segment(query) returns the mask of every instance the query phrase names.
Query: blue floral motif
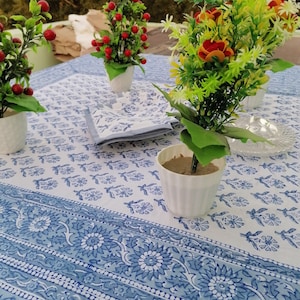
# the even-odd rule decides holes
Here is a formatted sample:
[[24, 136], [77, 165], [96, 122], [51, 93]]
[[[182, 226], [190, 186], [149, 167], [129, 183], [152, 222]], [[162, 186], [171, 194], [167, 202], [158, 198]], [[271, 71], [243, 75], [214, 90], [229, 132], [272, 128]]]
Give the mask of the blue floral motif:
[[37, 189], [50, 190], [51, 190], [57, 187], [58, 186], [58, 182], [55, 180], [51, 178], [43, 178], [32, 181], [34, 182]]
[[119, 170], [123, 170], [128, 168], [128, 163], [127, 163], [123, 161], [117, 160], [119, 161], [110, 161], [106, 162], [107, 166], [112, 170], [114, 169]]
[[285, 172], [286, 170], [285, 166], [283, 166], [278, 164], [272, 163], [264, 163], [259, 166], [263, 167], [263, 168], [268, 170], [272, 173], [278, 173]]
[[[150, 242], [151, 243], [138, 246], [133, 249], [135, 252], [129, 255], [129, 259], [132, 265], [132, 273], [138, 278], [142, 280], [148, 279], [149, 280], [158, 279], [162, 276], [166, 274], [167, 271], [170, 271], [172, 260], [172, 256], [168, 249], [163, 246], [159, 246], [154, 244]], [[125, 241], [127, 245], [131, 241]], [[130, 245], [127, 246], [131, 247]]]
[[286, 231], [284, 230], [280, 232], [276, 232], [278, 235], [279, 233], [283, 240], [287, 240], [289, 243], [291, 245], [296, 248], [300, 248], [300, 233], [297, 233], [295, 228], [292, 228]]
[[44, 174], [45, 171], [46, 170], [40, 167], [34, 166], [31, 167], [21, 168], [21, 172], [23, 177], [30, 176], [39, 176]]
[[243, 190], [247, 190], [253, 187], [253, 186], [250, 182], [243, 180], [237, 179], [237, 178], [235, 179], [229, 179], [225, 180], [226, 184], [230, 185], [233, 189], [237, 190], [241, 189]]
[[269, 188], [274, 187], [280, 189], [284, 188], [285, 186], [284, 182], [278, 179], [276, 179], [270, 175], [265, 177], [254, 178], [257, 180], [261, 183], [265, 185], [265, 186]]
[[178, 219], [178, 222], [183, 225], [185, 229], [192, 229], [196, 231], [205, 231], [209, 229], [209, 222], [206, 220], [202, 218], [198, 218], [188, 219], [181, 217], [177, 218], [174, 219]]
[[283, 201], [277, 194], [272, 194], [268, 191], [261, 193], [257, 193], [253, 194], [255, 198], [260, 200], [265, 204], [271, 204], [280, 205], [284, 202]]
[[105, 174], [99, 174], [92, 176], [92, 179], [96, 182], [94, 183], [100, 184], [98, 183], [107, 184], [112, 184], [116, 182], [116, 177], [108, 173], [103, 173]]
[[154, 162], [150, 160], [142, 159], [138, 159], [130, 162], [134, 163], [137, 168], [144, 167], [150, 167], [154, 165]]
[[230, 214], [231, 213], [225, 212], [220, 212], [222, 213], [217, 213], [209, 214], [210, 218], [211, 216], [212, 221], [216, 222], [221, 229], [232, 228], [240, 228], [244, 226], [244, 222], [242, 218], [238, 216]]
[[0, 170], [0, 179], [6, 179], [14, 177], [16, 175], [16, 171], [12, 170], [14, 169], [7, 168], [5, 169]]
[[150, 203], [143, 200], [139, 200], [135, 201], [131, 201], [127, 203], [125, 203], [128, 207], [129, 208], [131, 213], [134, 214], [134, 213], [143, 214], [149, 214], [152, 210], [153, 212], [153, 207]]
[[131, 181], [142, 181], [140, 180], [144, 179], [144, 175], [136, 170], [131, 170], [133, 171], [122, 172], [120, 173], [120, 177], [124, 179], [126, 182]]
[[81, 201], [85, 200], [90, 201], [96, 201], [102, 198], [103, 193], [94, 189], [90, 188], [90, 189], [75, 191], [75, 193]]
[[58, 224], [59, 216], [54, 213], [46, 211], [40, 210], [30, 209], [29, 211], [28, 209], [28, 214], [27, 218], [23, 221], [22, 220], [21, 230], [20, 228], [21, 232], [22, 233], [26, 236], [31, 237], [37, 239], [39, 239], [39, 243], [45, 243], [41, 241], [46, 240], [45, 238], [49, 232], [53, 230], [53, 227], [56, 227]]
[[158, 195], [162, 195], [162, 192], [161, 187], [153, 183], [154, 184], [149, 184], [147, 185], [145, 184], [141, 186], [139, 186], [140, 190], [145, 194], [143, 195], [147, 195], [152, 194], [157, 196]]
[[87, 184], [87, 182], [88, 182], [86, 178], [82, 177], [79, 175], [75, 175], [75, 176], [64, 178], [63, 179], [66, 184], [68, 185], [66, 186], [81, 187]]
[[85, 161], [89, 159], [89, 156], [87, 154], [81, 153], [77, 153], [79, 154], [70, 154], [68, 155], [72, 162], [76, 162], [76, 161], [80, 162]]
[[255, 168], [242, 165], [243, 164], [238, 164], [240, 165], [233, 165], [232, 164], [231, 169], [237, 172], [238, 174], [243, 175], [243, 174], [252, 175], [257, 173], [257, 170]]
[[272, 226], [278, 226], [281, 222], [279, 218], [273, 213], [269, 213], [267, 208], [261, 208], [257, 210], [255, 209], [251, 209], [253, 210], [246, 212], [250, 215], [251, 219], [255, 219], [258, 223], [259, 225], [263, 226], [267, 225]]
[[57, 151], [61, 152], [65, 152], [74, 151], [75, 150], [75, 146], [67, 144], [60, 144], [62, 145], [57, 145], [54, 147], [58, 150]]
[[230, 194], [222, 194], [219, 199], [220, 199], [221, 202], [223, 202], [229, 207], [235, 206], [240, 207], [244, 207], [248, 205], [249, 204], [248, 200], [244, 198], [233, 193], [228, 193]]
[[76, 247], [77, 251], [77, 256], [85, 255], [89, 257], [97, 258], [99, 255], [103, 255], [107, 252], [108, 253], [112, 250], [114, 243], [112, 243], [111, 239], [108, 232], [103, 228], [99, 226], [94, 226], [84, 230], [80, 232], [78, 236], [74, 242], [74, 246]]
[[133, 195], [133, 192], [131, 188], [119, 185], [117, 186], [113, 186], [106, 188], [105, 189], [108, 194], [109, 192], [110, 198], [114, 198], [112, 199], [119, 197], [123, 198], [124, 197], [126, 198]]
[[47, 155], [39, 156], [39, 160], [40, 159], [42, 163], [56, 163], [60, 161], [62, 159], [59, 156], [54, 154], [49, 154], [51, 155]]
[[299, 224], [300, 222], [300, 209], [296, 208], [297, 207], [293, 207], [289, 209], [283, 208], [285, 209], [278, 209], [278, 211], [282, 211], [284, 216], [289, 218], [294, 222], [297, 224]]
[[22, 157], [12, 158], [12, 160], [15, 166], [16, 165], [31, 165], [34, 161], [32, 157], [31, 157], [25, 156], [27, 157]]
[[250, 231], [245, 234], [242, 234], [240, 235], [246, 237], [246, 240], [257, 250], [262, 250], [276, 252], [279, 248], [280, 247], [278, 243], [272, 236], [268, 236], [262, 235], [262, 231], [258, 231], [254, 233], [251, 233]]
[[92, 162], [90, 163], [80, 164], [79, 167], [84, 171], [97, 172], [101, 170], [102, 169], [101, 165], [94, 162]]
[[210, 263], [204, 265], [204, 270], [199, 277], [198, 281], [203, 299], [221, 300], [240, 299], [247, 299], [247, 294], [244, 283], [242, 281], [239, 276], [239, 273], [235, 272], [230, 268], [228, 268], [224, 265], [215, 264], [210, 262]]
[[299, 203], [300, 201], [300, 191], [298, 190], [289, 190], [282, 192], [278, 192], [284, 194], [286, 196], [296, 203]]

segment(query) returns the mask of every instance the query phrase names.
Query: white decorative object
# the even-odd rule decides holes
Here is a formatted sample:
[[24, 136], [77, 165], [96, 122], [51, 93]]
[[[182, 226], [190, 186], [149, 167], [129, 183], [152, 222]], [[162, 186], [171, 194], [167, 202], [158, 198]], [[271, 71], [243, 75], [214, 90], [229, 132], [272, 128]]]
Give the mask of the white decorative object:
[[129, 66], [124, 73], [121, 74], [111, 80], [109, 80], [111, 88], [113, 92], [118, 93], [124, 92], [130, 90], [132, 84], [134, 72], [134, 66]]
[[268, 87], [268, 82], [267, 82], [257, 91], [256, 95], [251, 96], [247, 96], [241, 103], [244, 107], [246, 109], [251, 109], [256, 108], [261, 106]]
[[27, 117], [25, 111], [20, 113], [11, 113], [3, 118], [0, 118], [0, 154], [9, 154], [14, 153], [20, 150], [25, 146], [27, 129]]
[[157, 164], [163, 192], [167, 207], [174, 215], [182, 217], [191, 218], [199, 217], [205, 215], [210, 210], [215, 199], [217, 190], [226, 164], [224, 157], [220, 159], [213, 160], [212, 163], [219, 168], [219, 170], [210, 174], [202, 175], [184, 175], [172, 172], [162, 166], [166, 162], [181, 155], [192, 157], [192, 152], [187, 148], [185, 144], [179, 144], [177, 145], [173, 145], [163, 149], [157, 154]]

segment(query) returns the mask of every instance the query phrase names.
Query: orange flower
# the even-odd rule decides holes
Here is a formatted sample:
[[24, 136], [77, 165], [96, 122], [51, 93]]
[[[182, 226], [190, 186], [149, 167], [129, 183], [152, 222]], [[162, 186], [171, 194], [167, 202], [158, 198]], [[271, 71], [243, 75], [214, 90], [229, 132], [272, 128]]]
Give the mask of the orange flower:
[[283, 29], [284, 29], [289, 32], [293, 32], [295, 29], [296, 24], [297, 22], [297, 18], [298, 18], [297, 14], [290, 13], [283, 11], [282, 12], [282, 7], [285, 1], [283, 0], [271, 0], [268, 4], [268, 5], [270, 8], [274, 8], [275, 12], [280, 18], [281, 20], [285, 20], [287, 21], [286, 24], [283, 25]]
[[197, 23], [199, 23], [204, 20], [207, 19], [217, 20], [220, 15], [221, 15], [221, 11], [216, 9], [217, 8], [212, 8], [212, 9], [200, 12], [196, 12], [194, 16], [195, 19]]
[[228, 42], [220, 40], [216, 41], [207, 40], [203, 42], [198, 51], [198, 54], [199, 58], [205, 62], [211, 62], [216, 58], [220, 61], [218, 62], [223, 62], [225, 58], [234, 55], [234, 52], [232, 48], [228, 47], [227, 48]]

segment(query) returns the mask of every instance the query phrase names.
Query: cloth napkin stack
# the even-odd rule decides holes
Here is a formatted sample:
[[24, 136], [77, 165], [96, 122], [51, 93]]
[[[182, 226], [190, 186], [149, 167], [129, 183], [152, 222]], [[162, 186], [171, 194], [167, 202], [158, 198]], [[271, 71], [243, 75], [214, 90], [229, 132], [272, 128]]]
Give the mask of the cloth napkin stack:
[[173, 130], [173, 124], [178, 122], [176, 118], [167, 116], [167, 112], [172, 110], [165, 98], [157, 89], [153, 87], [151, 83], [143, 83], [139, 85], [134, 85], [130, 91], [117, 94], [110, 105], [99, 104], [94, 108], [86, 110], [86, 118], [88, 127], [91, 135], [95, 143], [99, 145], [109, 144], [114, 142], [139, 140], [151, 138], [161, 135]]

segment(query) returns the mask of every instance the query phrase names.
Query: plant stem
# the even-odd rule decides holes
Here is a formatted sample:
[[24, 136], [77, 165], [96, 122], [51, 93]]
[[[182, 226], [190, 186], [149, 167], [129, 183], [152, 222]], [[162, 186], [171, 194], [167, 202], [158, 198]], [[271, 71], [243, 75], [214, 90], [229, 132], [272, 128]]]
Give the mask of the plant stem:
[[198, 163], [199, 163], [195, 155], [196, 154], [193, 154], [191, 168], [191, 174], [195, 174], [197, 169]]

